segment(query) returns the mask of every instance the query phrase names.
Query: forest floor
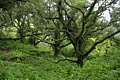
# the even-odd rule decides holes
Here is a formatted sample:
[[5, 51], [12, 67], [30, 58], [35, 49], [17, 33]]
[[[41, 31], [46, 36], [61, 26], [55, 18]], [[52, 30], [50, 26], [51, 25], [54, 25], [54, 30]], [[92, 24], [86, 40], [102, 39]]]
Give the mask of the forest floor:
[[[57, 62], [59, 60], [61, 60], [65, 58], [61, 55], [60, 54], [57, 58], [53, 57], [53, 53], [52, 50], [44, 45], [40, 45], [36, 47], [32, 46], [33, 45], [28, 45], [20, 43], [16, 43], [14, 44], [0, 47], [0, 80], [120, 80], [120, 50], [119, 48], [115, 48], [114, 51], [108, 53], [100, 56], [101, 55], [93, 55], [87, 56], [89, 57], [84, 60], [84, 64], [83, 68], [78, 67], [78, 65], [77, 64], [66, 61], [62, 61], [58, 63], [54, 63]], [[75, 58], [71, 58], [69, 59], [73, 59]]]

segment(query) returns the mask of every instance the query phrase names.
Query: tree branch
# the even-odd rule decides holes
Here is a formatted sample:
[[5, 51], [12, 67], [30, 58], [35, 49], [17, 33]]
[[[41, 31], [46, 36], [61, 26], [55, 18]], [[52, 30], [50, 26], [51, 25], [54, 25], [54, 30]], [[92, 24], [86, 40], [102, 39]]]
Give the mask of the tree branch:
[[97, 3], [97, 0], [93, 0], [95, 1], [92, 3], [85, 16], [85, 19], [87, 19], [92, 12], [96, 3]]
[[69, 4], [68, 4], [66, 0], [63, 1], [67, 4], [65, 5], [67, 5], [72, 8], [79, 10], [82, 14], [84, 17], [84, 13], [81, 9], [74, 6], [72, 6]]
[[89, 51], [84, 54], [84, 58], [88, 56], [88, 54], [89, 54], [94, 50], [97, 45], [103, 42], [107, 39], [119, 33], [120, 31], [119, 29], [118, 31], [117, 31], [106, 37], [101, 40], [98, 41], [93, 44], [93, 45], [89, 50]]
[[35, 34], [31, 34], [25, 35], [21, 37], [15, 38], [9, 38], [1, 37], [0, 40], [16, 40], [14, 41], [19, 40], [24, 38], [24, 37], [36, 35], [41, 35], [43, 33], [39, 33]]
[[68, 43], [64, 45], [60, 46], [60, 48], [62, 48], [71, 44], [71, 42]]

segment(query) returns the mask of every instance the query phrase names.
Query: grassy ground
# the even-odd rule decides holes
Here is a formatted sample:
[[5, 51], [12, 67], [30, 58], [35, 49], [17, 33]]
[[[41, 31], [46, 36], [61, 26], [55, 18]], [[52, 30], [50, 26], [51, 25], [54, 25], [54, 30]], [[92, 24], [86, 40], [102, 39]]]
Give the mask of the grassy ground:
[[55, 58], [54, 59], [52, 50], [47, 47], [43, 45], [38, 45], [40, 46], [35, 47], [31, 45], [23, 44], [19, 43], [15, 43], [11, 45], [11, 43], [7, 43], [6, 45], [1, 47], [0, 56], [0, 80], [120, 80], [120, 50], [116, 48], [115, 50], [104, 55], [100, 56], [92, 55], [90, 56], [84, 61], [85, 63], [83, 68], [78, 67], [75, 63], [71, 63], [67, 61], [62, 61], [57, 64], [53, 62], [55, 62], [64, 58], [63, 56], [59, 56], [58, 58]]

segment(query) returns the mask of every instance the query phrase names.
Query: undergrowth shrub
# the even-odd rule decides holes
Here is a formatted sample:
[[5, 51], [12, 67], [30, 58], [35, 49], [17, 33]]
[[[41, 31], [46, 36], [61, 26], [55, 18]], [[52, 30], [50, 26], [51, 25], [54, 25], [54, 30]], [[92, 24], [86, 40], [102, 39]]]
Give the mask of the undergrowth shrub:
[[[6, 52], [14, 51], [15, 53], [19, 53], [20, 50], [20, 54], [22, 52], [22, 53], [30, 54], [30, 55], [35, 55], [36, 56], [48, 55], [52, 53], [52, 50], [48, 46], [45, 45], [38, 45], [38, 46], [34, 46], [29, 44], [24, 44], [19, 42], [19, 41], [4, 41], [0, 43], [1, 46], [0, 46], [0, 50], [2, 50], [2, 51], [6, 51]], [[16, 52], [17, 51], [17, 52]]]
[[[84, 64], [83, 68], [78, 67], [76, 64], [77, 63], [71, 63], [68, 61], [62, 61], [58, 63], [54, 63], [60, 60], [64, 58], [60, 57], [56, 58], [51, 57], [51, 54], [52, 52], [50, 48], [47, 47], [49, 46], [44, 45], [32, 46], [32, 45], [15, 42], [7, 43], [8, 44], [12, 44], [8, 46], [11, 48], [12, 48], [8, 53], [4, 53], [0, 52], [0, 80], [119, 80], [120, 78], [120, 56], [119, 52], [120, 52], [119, 48], [112, 47], [108, 48], [110, 49], [107, 53], [103, 54], [104, 52], [103, 50], [102, 55], [98, 55], [101, 53], [96, 54], [94, 51], [89, 57], [84, 60]], [[62, 49], [66, 56], [72, 56], [74, 53], [73, 47], [72, 46], [68, 46]], [[76, 59], [71, 57], [68, 59]]]
[[0, 41], [0, 50], [4, 50], [8, 51], [12, 49], [11, 46], [13, 45], [12, 42], [14, 41], [9, 42], [11, 41]]
[[17, 51], [11, 51], [8, 53], [0, 55], [0, 57], [1, 59], [7, 61], [5, 60], [9, 61], [12, 61], [19, 62], [26, 59], [28, 56], [29, 58], [29, 55], [22, 52], [15, 50]]
[[40, 79], [37, 74], [38, 74], [36, 70], [35, 72], [35, 70], [32, 66], [19, 63], [15, 63], [11, 62], [13, 63], [10, 62], [0, 61], [0, 69], [1, 67], [0, 72], [0, 80], [39, 80]]

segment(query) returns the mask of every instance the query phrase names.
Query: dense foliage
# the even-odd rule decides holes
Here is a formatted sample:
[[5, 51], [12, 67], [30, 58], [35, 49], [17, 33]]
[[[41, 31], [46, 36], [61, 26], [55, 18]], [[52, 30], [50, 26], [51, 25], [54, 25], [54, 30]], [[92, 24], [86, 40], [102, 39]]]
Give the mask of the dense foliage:
[[[120, 49], [115, 47], [110, 47], [108, 53], [104, 53], [101, 55], [102, 52], [98, 54], [93, 54], [88, 57], [85, 59], [85, 63], [83, 68], [79, 68], [75, 63], [71, 63], [67, 61], [56, 63], [59, 59], [60, 60], [65, 58], [62, 56], [57, 57], [59, 58], [54, 58], [51, 49], [46, 46], [42, 45], [35, 47], [31, 45], [28, 45], [22, 44], [18, 42], [14, 42], [10, 43], [6, 43], [10, 45], [11, 49], [8, 53], [8, 50], [2, 50], [0, 53], [0, 79], [3, 80], [42, 80], [69, 80], [81, 80], [85, 79], [90, 80], [96, 79], [97, 80], [105, 79], [108, 80], [110, 79], [119, 80], [120, 76], [120, 57], [117, 56], [120, 56], [119, 51], [120, 53]], [[6, 48], [8, 47], [3, 47]], [[69, 58], [71, 58], [70, 56]]]
[[47, 79], [54, 80], [81, 80], [85, 79], [90, 80], [96, 79], [95, 80], [111, 79], [116, 80], [120, 78], [120, 69], [119, 65], [120, 59], [120, 28], [120, 0], [34, 0], [6, 0], [4, 1], [0, 1], [0, 80], [12, 80], [16, 79], [23, 80], [49, 80]]

